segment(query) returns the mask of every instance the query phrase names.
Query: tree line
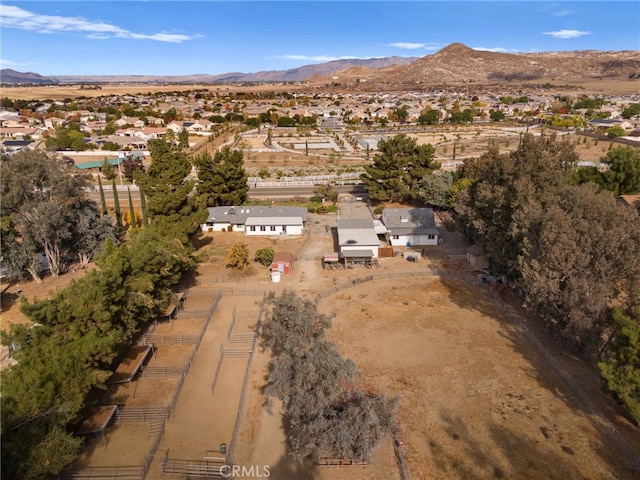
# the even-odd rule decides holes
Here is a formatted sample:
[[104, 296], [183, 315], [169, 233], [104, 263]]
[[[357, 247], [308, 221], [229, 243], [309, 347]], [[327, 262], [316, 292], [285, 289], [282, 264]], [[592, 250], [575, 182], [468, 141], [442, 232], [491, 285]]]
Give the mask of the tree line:
[[619, 195], [640, 193], [640, 150], [629, 146], [613, 148], [601, 160], [608, 168], [603, 171], [578, 165], [579, 158], [574, 145], [553, 135], [534, 136], [528, 133], [522, 135], [517, 149], [510, 153], [500, 153], [497, 145], [489, 145], [487, 152], [478, 158], [465, 160], [464, 166], [455, 172], [442, 172], [434, 161], [432, 145], [417, 145], [416, 140], [402, 134], [379, 142], [378, 152], [362, 177], [371, 199], [378, 202], [395, 201], [424, 204], [439, 208], [450, 208], [456, 217], [458, 231], [483, 248], [489, 260], [492, 274], [506, 278], [510, 285], [522, 294], [526, 306], [537, 314], [556, 334], [600, 368], [605, 388], [626, 406], [638, 422], [640, 418], [640, 217], [634, 209], [622, 205], [614, 198]]
[[[242, 189], [235, 194], [217, 192], [208, 182], [232, 180], [231, 170], [241, 177], [245, 175], [241, 153], [225, 149], [209, 162], [197, 161], [185, 154], [180, 145], [159, 140], [150, 143], [151, 166], [135, 169], [134, 178], [140, 188], [146, 220], [139, 226], [133, 223], [125, 235], [116, 213], [114, 218], [85, 195], [84, 190], [90, 183], [86, 175], [69, 172], [66, 165], [47, 154], [29, 151], [0, 159], [2, 206], [2, 238], [3, 262], [16, 276], [28, 271], [38, 278], [42, 271], [40, 252], [45, 254], [50, 275], [61, 275], [79, 257], [94, 261], [95, 267], [46, 300], [21, 298], [20, 310], [33, 322], [30, 326], [14, 325], [2, 335], [2, 343], [13, 348], [14, 365], [0, 373], [2, 385], [1, 409], [2, 477], [28, 479], [53, 478], [73, 461], [82, 442], [73, 432], [87, 408], [95, 404], [93, 393], [106, 389], [106, 381], [122, 356], [137, 337], [174, 299], [172, 289], [185, 274], [196, 268], [198, 262], [191, 240], [207, 217], [206, 207], [227, 202], [243, 202]], [[189, 178], [194, 162], [204, 181]], [[225, 171], [221, 178], [211, 171]]]

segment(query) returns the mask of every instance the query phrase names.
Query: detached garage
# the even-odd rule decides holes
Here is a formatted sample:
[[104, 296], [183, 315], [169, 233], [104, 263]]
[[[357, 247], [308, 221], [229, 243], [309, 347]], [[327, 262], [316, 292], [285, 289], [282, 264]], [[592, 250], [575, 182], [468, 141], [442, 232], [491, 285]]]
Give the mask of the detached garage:
[[282, 274], [287, 274], [291, 273], [294, 260], [294, 255], [290, 252], [275, 252], [271, 267], [271, 272], [278, 272]]

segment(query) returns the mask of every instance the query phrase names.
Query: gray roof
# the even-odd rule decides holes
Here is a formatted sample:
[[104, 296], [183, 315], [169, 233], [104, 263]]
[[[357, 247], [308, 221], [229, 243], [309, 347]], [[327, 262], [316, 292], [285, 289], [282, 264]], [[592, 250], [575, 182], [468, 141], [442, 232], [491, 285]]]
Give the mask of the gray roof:
[[362, 257], [367, 258], [371, 258], [373, 257], [373, 253], [371, 250], [367, 250], [363, 249], [364, 250], [346, 250], [341, 252], [340, 255], [343, 258], [358, 258]]
[[367, 229], [369, 230], [373, 228], [374, 224], [372, 219], [337, 219], [337, 229]]
[[303, 223], [301, 217], [257, 217], [251, 216], [246, 219], [245, 224], [247, 226], [280, 225], [302, 225]]
[[247, 219], [251, 217], [255, 217], [266, 218], [270, 217], [277, 218], [288, 217], [286, 218], [296, 217], [301, 218], [303, 222], [307, 222], [308, 212], [306, 207], [268, 206], [225, 206], [221, 207], [208, 207], [209, 215], [207, 221], [209, 223], [213, 222], [226, 223], [241, 225], [245, 224]]
[[395, 235], [407, 235], [412, 234], [416, 235], [425, 234], [439, 235], [439, 232], [435, 225], [433, 208], [414, 208], [410, 209], [394, 208], [387, 208], [383, 211], [382, 218], [384, 223], [390, 234]]

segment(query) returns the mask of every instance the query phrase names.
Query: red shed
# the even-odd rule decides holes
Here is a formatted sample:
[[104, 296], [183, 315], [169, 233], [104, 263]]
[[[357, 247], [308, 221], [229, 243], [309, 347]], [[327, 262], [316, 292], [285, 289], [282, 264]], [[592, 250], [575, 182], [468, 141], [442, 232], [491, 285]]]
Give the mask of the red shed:
[[275, 252], [271, 267], [271, 272], [279, 272], [282, 274], [289, 274], [292, 270], [292, 266], [294, 261], [294, 257], [293, 253], [281, 251], [282, 252]]

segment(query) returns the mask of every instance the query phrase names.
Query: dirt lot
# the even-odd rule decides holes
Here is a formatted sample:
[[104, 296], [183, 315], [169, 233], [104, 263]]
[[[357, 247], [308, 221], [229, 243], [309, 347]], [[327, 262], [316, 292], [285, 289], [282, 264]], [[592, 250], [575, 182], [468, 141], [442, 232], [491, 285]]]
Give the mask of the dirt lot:
[[[432, 258], [410, 264], [398, 256], [381, 260], [380, 268], [324, 271], [319, 263], [323, 253], [334, 249], [329, 226], [335, 225], [335, 217], [309, 215], [310, 238], [247, 238], [236, 232], [204, 234], [199, 243], [203, 259], [184, 310], [205, 309], [213, 299], [207, 293], [219, 288], [257, 291], [292, 289], [311, 299], [337, 285], [341, 290], [320, 300], [319, 311], [336, 316], [329, 334], [346, 357], [353, 359], [363, 375], [363, 387], [400, 397], [397, 414], [409, 470], [413, 479], [525, 478], [536, 479], [636, 479], [607, 437], [597, 428], [547, 363], [481, 288], [457, 279], [423, 276], [434, 263], [458, 271], [464, 263], [446, 261], [437, 251]], [[196, 353], [173, 416], [166, 422], [165, 433], [148, 478], [160, 478], [159, 457], [167, 451], [169, 458], [200, 459], [229, 439], [239, 399], [241, 379], [247, 364], [247, 358], [225, 359], [214, 391], [211, 383], [220, 360], [219, 350], [228, 331], [232, 310], [255, 310], [259, 296], [226, 296], [217, 310]], [[239, 465], [270, 466], [271, 477], [280, 480], [383, 480], [400, 478], [390, 438], [374, 453], [370, 467], [343, 467], [312, 470], [292, 463], [286, 455], [277, 404], [271, 416], [264, 408], [261, 392], [269, 359], [268, 352], [255, 351], [234, 460]], [[105, 437], [91, 440], [78, 466], [141, 465], [152, 441], [148, 425], [128, 423], [109, 427]], [[299, 253], [293, 272], [278, 283], [261, 284], [268, 276], [266, 268], [256, 266], [250, 274], [234, 275], [224, 268], [224, 254], [236, 241], [247, 241], [251, 254], [267, 245]], [[624, 420], [608, 398], [600, 394], [590, 370], [561, 357], [562, 364], [584, 386], [590, 387], [590, 396], [636, 449], [640, 451], [640, 431]], [[136, 405], [166, 406], [175, 390], [175, 379], [142, 379], [118, 390], [118, 399]], [[159, 366], [183, 365], [193, 353], [192, 346], [159, 346], [155, 360]], [[21, 284], [25, 296], [46, 295], [47, 288], [64, 286], [79, 271], [39, 285]], [[188, 334], [188, 323], [162, 324], [164, 335]], [[20, 319], [15, 303], [3, 312], [3, 329], [8, 319]], [[256, 317], [247, 319], [237, 327], [250, 332]], [[379, 279], [353, 286], [353, 280], [370, 275]], [[191, 323], [191, 331], [200, 331], [201, 321]], [[559, 357], [563, 353], [549, 345]]]

